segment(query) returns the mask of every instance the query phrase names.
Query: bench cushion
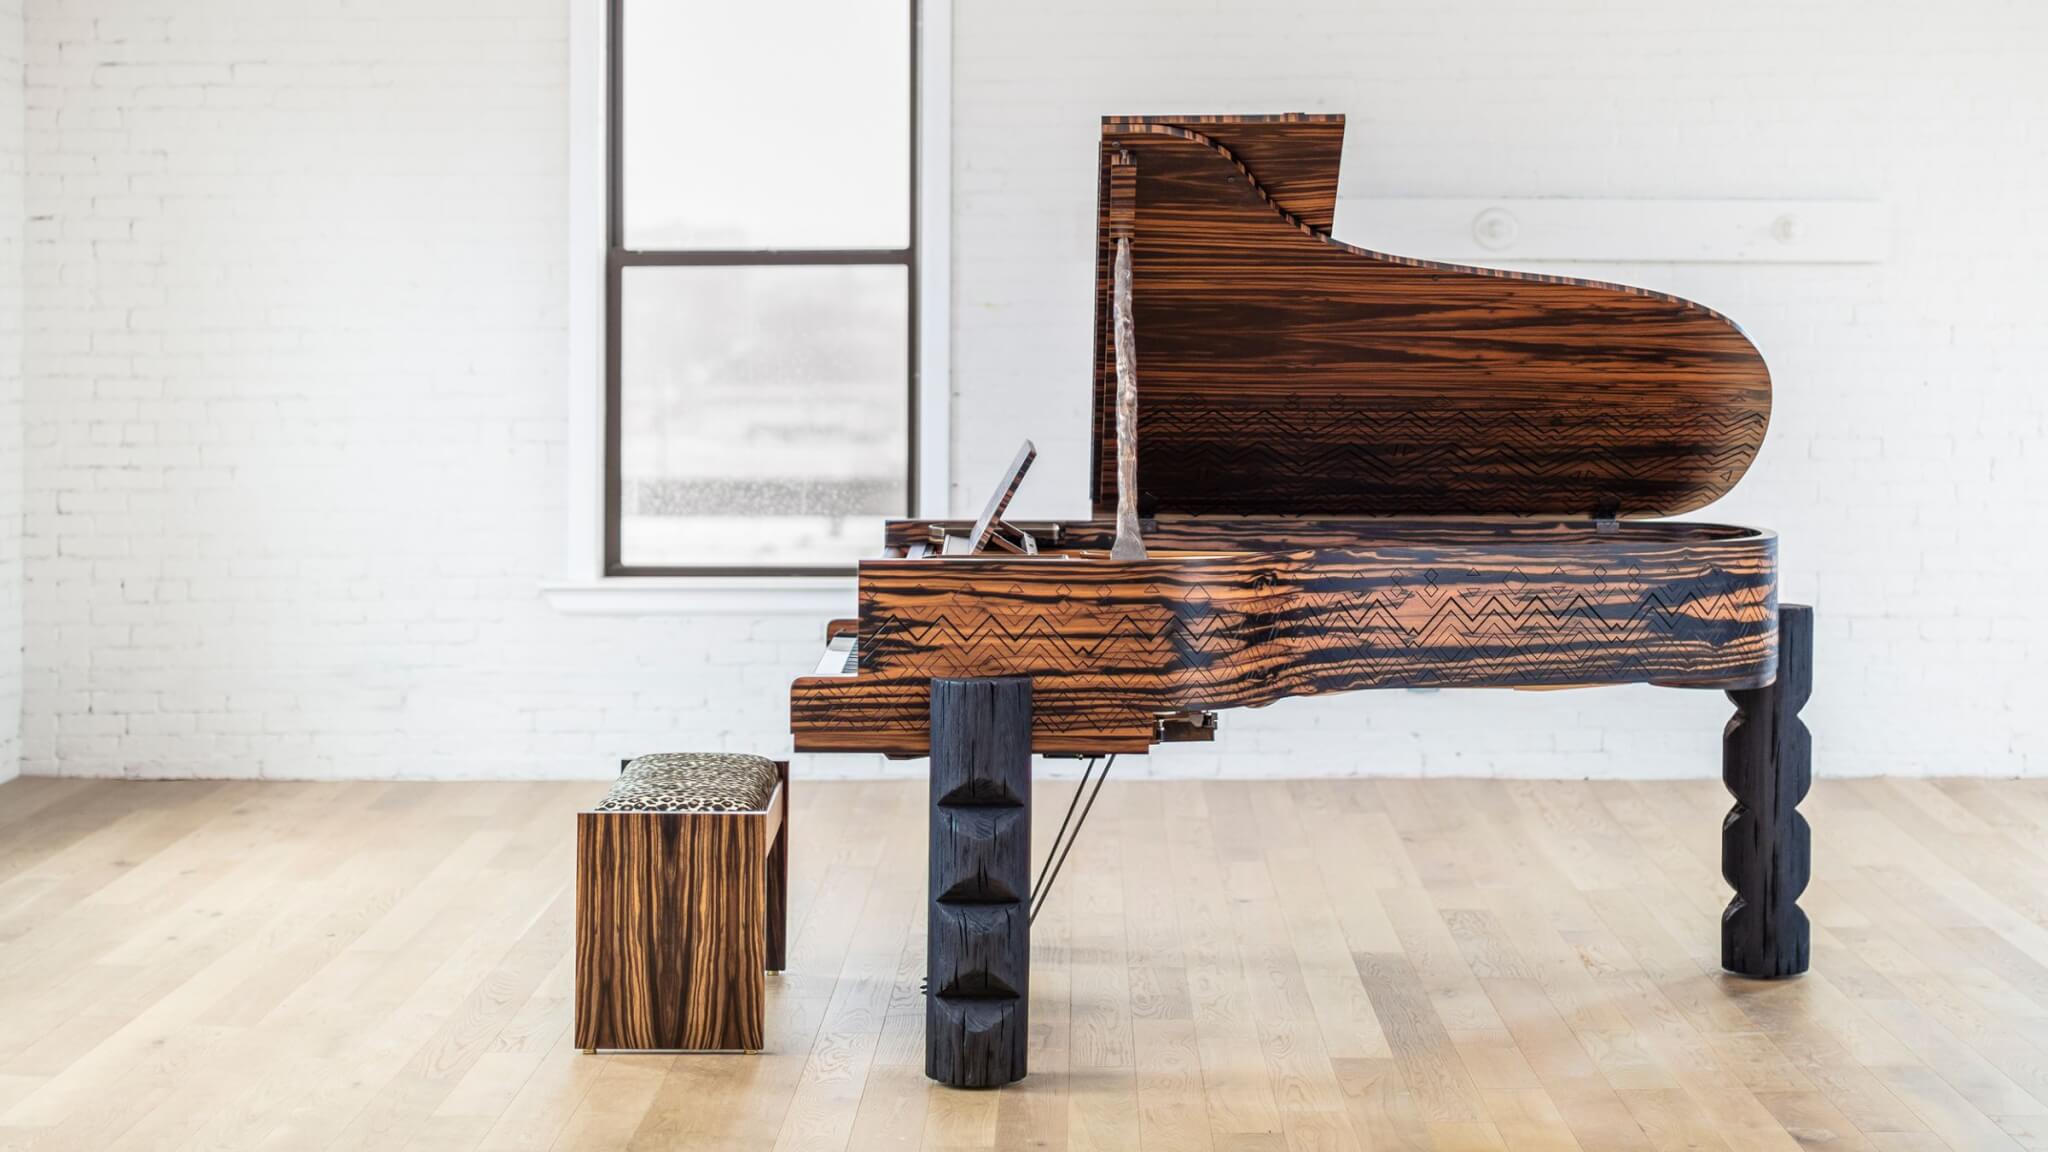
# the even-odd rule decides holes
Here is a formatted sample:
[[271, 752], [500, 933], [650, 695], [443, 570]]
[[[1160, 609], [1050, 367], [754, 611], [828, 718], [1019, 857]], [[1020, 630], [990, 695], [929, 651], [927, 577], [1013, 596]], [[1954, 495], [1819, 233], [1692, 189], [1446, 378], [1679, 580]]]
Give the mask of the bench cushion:
[[779, 777], [775, 762], [755, 755], [720, 753], [665, 753], [639, 757], [630, 762], [596, 811], [677, 813], [700, 812], [756, 812], [766, 810]]

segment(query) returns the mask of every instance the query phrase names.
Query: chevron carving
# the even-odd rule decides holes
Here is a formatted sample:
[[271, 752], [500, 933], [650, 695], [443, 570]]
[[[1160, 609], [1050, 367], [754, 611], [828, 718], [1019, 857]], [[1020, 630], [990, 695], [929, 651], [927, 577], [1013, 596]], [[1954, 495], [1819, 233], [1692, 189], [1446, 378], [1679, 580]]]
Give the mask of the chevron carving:
[[1191, 406], [1182, 403], [1141, 408], [1141, 489], [1159, 497], [1159, 510], [1192, 513], [1237, 511], [1250, 504], [1299, 508], [1325, 514], [1402, 514], [1423, 503], [1439, 514], [1645, 512], [1706, 504], [1733, 485], [1750, 463], [1768, 420], [1761, 412], [1702, 406], [1601, 411], [1428, 406], [1395, 408], [1365, 405]]

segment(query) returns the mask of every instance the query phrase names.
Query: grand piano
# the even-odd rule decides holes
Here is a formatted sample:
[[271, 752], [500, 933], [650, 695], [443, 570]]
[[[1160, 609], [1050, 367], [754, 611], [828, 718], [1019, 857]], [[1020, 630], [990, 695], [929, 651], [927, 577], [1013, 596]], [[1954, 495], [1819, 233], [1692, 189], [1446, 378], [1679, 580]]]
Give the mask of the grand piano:
[[927, 1074], [950, 1085], [994, 1086], [1023, 1077], [1028, 1000], [1031, 754], [1102, 756], [1213, 736], [1219, 712], [1293, 697], [1374, 688], [1562, 688], [1645, 683], [1728, 692], [1736, 707], [1724, 737], [1723, 774], [1736, 803], [1724, 822], [1724, 875], [1735, 891], [1722, 924], [1722, 965], [1734, 974], [1775, 979], [1806, 970], [1809, 927], [1796, 902], [1808, 879], [1808, 829], [1796, 809], [1810, 782], [1810, 740], [1797, 714], [1810, 689], [1811, 610], [1778, 602], [1775, 534], [1755, 528], [1664, 519], [1703, 507], [1735, 485], [1759, 450], [1769, 418], [1771, 377], [1757, 349], [1729, 319], [1685, 299], [1618, 285], [1438, 263], [1363, 250], [1331, 237], [1344, 121], [1341, 116], [1106, 117], [1099, 145], [1091, 520], [1035, 524], [899, 520], [858, 574], [858, 617], [829, 625], [827, 659], [791, 687], [795, 749], [932, 757]]

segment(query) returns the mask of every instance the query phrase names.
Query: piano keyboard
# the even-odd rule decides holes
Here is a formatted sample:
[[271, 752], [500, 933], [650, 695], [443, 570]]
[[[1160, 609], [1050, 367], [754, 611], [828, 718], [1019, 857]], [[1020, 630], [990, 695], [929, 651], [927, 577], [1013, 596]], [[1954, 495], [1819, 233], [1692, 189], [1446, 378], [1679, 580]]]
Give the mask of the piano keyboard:
[[816, 676], [854, 676], [858, 669], [858, 650], [857, 635], [844, 635], [829, 641], [813, 673]]

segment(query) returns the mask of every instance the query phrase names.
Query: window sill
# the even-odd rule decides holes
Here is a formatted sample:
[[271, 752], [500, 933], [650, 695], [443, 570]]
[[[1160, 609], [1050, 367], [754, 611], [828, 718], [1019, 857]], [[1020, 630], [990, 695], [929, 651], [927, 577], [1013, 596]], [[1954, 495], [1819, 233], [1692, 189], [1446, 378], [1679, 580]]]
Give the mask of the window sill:
[[855, 610], [855, 579], [850, 576], [800, 577], [624, 577], [542, 584], [541, 595], [551, 608], [566, 615], [601, 616], [708, 615], [795, 615], [827, 617], [852, 615]]

